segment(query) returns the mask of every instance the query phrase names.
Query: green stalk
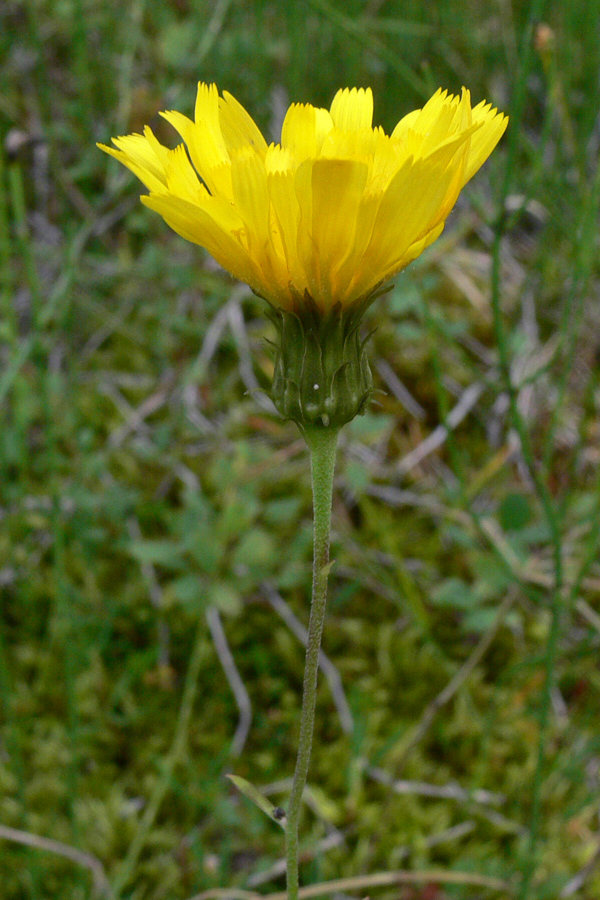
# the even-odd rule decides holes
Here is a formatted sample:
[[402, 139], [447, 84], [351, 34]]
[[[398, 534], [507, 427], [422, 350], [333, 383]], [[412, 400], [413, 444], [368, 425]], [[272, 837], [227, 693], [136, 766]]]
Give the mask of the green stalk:
[[306, 783], [310, 760], [314, 726], [317, 686], [318, 662], [326, 605], [327, 586], [329, 570], [329, 550], [333, 481], [339, 429], [304, 425], [303, 432], [310, 452], [313, 494], [314, 526], [313, 587], [305, 667], [299, 743], [294, 779], [287, 812], [286, 837], [287, 880], [288, 900], [297, 900], [299, 887], [298, 832], [303, 792]]

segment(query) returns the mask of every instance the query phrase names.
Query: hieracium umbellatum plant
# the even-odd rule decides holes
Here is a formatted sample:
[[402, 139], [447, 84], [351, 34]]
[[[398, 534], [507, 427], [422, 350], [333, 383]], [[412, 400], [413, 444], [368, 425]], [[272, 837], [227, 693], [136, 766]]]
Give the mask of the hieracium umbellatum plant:
[[280, 144], [268, 144], [248, 113], [228, 92], [220, 96], [215, 85], [199, 84], [194, 121], [174, 110], [162, 114], [184, 141], [171, 150], [161, 144], [148, 126], [143, 132], [113, 139], [115, 148], [99, 145], [131, 170], [150, 191], [141, 201], [156, 212], [181, 236], [206, 248], [218, 262], [265, 300], [278, 337], [271, 395], [280, 415], [297, 423], [310, 450], [314, 501], [314, 550], [313, 585], [297, 763], [291, 795], [285, 813], [288, 896], [292, 900], [298, 897], [298, 822], [311, 752], [319, 654], [326, 604], [333, 477], [339, 429], [365, 410], [372, 393], [372, 381], [361, 324], [366, 311], [388, 281], [438, 238], [461, 190], [490, 155], [506, 128], [507, 118], [484, 101], [472, 108], [469, 91], [463, 88], [460, 98], [439, 89], [422, 108], [400, 119], [390, 136], [372, 125], [373, 95], [369, 88], [338, 90], [329, 110], [293, 103], [284, 118]]

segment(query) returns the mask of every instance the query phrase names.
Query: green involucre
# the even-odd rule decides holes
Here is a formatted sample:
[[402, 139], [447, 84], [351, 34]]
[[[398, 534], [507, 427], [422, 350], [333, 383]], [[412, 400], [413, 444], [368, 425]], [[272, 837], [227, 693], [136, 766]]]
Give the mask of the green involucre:
[[307, 295], [294, 312], [272, 307], [268, 315], [277, 327], [278, 339], [271, 395], [277, 409], [284, 418], [293, 420], [301, 426], [318, 424], [326, 427], [339, 428], [364, 412], [373, 391], [372, 378], [365, 348], [369, 335], [361, 339], [360, 326], [364, 312], [373, 299], [373, 294], [366, 300], [344, 308], [338, 303], [330, 311], [322, 312]]

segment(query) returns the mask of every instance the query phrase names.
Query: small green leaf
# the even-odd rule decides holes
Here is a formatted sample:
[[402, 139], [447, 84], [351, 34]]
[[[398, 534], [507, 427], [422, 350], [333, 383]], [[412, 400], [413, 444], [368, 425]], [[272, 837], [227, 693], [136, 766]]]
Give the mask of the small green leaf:
[[233, 499], [224, 508], [216, 524], [216, 528], [219, 538], [223, 541], [227, 541], [243, 533], [250, 527], [259, 510], [259, 502], [248, 492], [242, 492]]
[[194, 574], [186, 574], [174, 581], [172, 586], [176, 599], [187, 609], [191, 612], [197, 612], [205, 609], [208, 604], [207, 595], [205, 584], [201, 578]]
[[272, 536], [262, 528], [255, 528], [242, 536], [233, 553], [233, 561], [234, 571], [241, 568], [240, 575], [249, 574], [261, 577], [266, 573], [270, 571], [275, 560], [275, 545]]
[[274, 806], [267, 798], [262, 795], [258, 789], [247, 780], [235, 775], [227, 774], [224, 776], [229, 779], [239, 791], [243, 794], [284, 830], [286, 825], [286, 817], [284, 811], [279, 807]]
[[272, 525], [278, 526], [292, 522], [297, 519], [301, 506], [301, 500], [297, 497], [287, 497], [285, 498], [277, 498], [269, 501], [265, 506], [263, 513], [265, 521]]
[[490, 607], [486, 607], [473, 610], [466, 615], [462, 623], [462, 629], [466, 632], [471, 632], [484, 633], [494, 626], [498, 615], [498, 610]]
[[479, 600], [469, 585], [461, 579], [457, 578], [449, 578], [444, 581], [431, 593], [430, 598], [431, 602], [438, 606], [449, 606], [457, 609], [470, 610], [478, 606]]
[[195, 526], [188, 534], [183, 537], [182, 544], [205, 574], [212, 577], [218, 572], [224, 551], [223, 544], [218, 538], [212, 522], [200, 521]]
[[226, 615], [236, 615], [241, 612], [243, 605], [240, 593], [230, 584], [226, 582], [215, 582], [208, 586], [206, 592], [206, 597], [208, 605], [214, 605], [221, 612]]
[[531, 521], [532, 512], [528, 498], [518, 493], [512, 492], [507, 494], [500, 505], [499, 514], [500, 523], [504, 531], [513, 530], [520, 530]]
[[150, 563], [160, 565], [171, 568], [181, 568], [182, 563], [181, 556], [181, 551], [178, 544], [165, 540], [141, 540], [133, 542], [129, 546], [129, 553], [142, 564]]

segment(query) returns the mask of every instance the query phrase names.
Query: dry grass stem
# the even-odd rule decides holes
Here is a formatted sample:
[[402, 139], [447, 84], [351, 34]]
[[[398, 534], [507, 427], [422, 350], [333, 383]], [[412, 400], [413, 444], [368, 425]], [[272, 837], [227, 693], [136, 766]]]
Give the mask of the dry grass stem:
[[0, 824], [0, 838], [61, 856], [77, 864], [86, 868], [91, 872], [93, 879], [93, 889], [96, 896], [105, 895], [110, 896], [110, 886], [102, 864], [96, 857], [58, 841], [6, 826]]
[[236, 665], [228, 643], [219, 612], [215, 606], [210, 606], [206, 612], [206, 618], [211, 634], [216, 652], [234, 696], [240, 715], [239, 721], [231, 744], [231, 755], [237, 757], [241, 755], [248, 736], [252, 719], [252, 710], [250, 698]]

